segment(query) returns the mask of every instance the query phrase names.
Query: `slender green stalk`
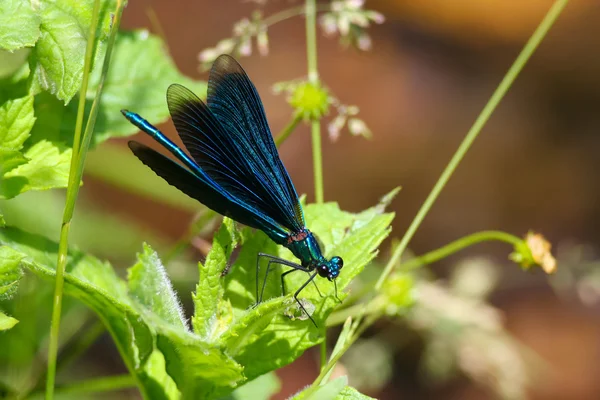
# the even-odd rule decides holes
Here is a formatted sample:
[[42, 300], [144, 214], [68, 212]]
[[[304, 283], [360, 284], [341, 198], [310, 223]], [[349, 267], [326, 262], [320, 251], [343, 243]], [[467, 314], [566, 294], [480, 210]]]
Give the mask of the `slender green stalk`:
[[500, 231], [483, 231], [474, 233], [456, 240], [442, 247], [427, 253], [421, 256], [413, 258], [404, 263], [400, 264], [398, 268], [404, 271], [410, 270], [425, 265], [430, 264], [439, 260], [447, 257], [467, 247], [486, 241], [501, 241], [515, 246], [523, 241], [523, 239], [508, 233]]
[[301, 116], [295, 116], [293, 120], [279, 133], [275, 139], [275, 143], [278, 148], [283, 144], [283, 143], [297, 127], [301, 120]]
[[[306, 0], [305, 6], [306, 22], [306, 40], [307, 52], [308, 78], [311, 83], [317, 84], [319, 80], [317, 65], [316, 14], [317, 13], [316, 0]], [[313, 154], [314, 183], [315, 185], [315, 199], [316, 203], [323, 203], [324, 199], [324, 191], [322, 165], [321, 128], [319, 119], [311, 122], [311, 130]]]
[[[86, 96], [92, 62], [100, 5], [100, 0], [96, 0], [94, 4], [89, 34], [87, 42], [84, 63], [84, 72], [80, 94], [74, 137], [67, 193], [67, 202], [65, 206], [61, 228], [57, 262], [55, 285], [48, 354], [46, 397], [49, 400], [53, 398], [55, 379], [57, 354], [58, 350], [64, 279], [64, 274], [66, 266], [68, 247], [68, 238], [70, 227], [70, 223], [81, 176], [76, 175], [77, 165], [81, 151], [81, 136], [85, 107]], [[69, 206], [69, 199], [73, 205]]]
[[312, 121], [311, 126], [311, 131], [313, 155], [314, 182], [315, 186], [315, 202], [319, 204], [324, 202], [324, 189], [323, 178], [322, 155], [320, 125], [320, 121]]
[[469, 131], [421, 207], [385, 268], [376, 284], [375, 289], [380, 290], [383, 284], [400, 258], [407, 246], [444, 187], [489, 118], [511, 86], [516, 78], [549, 30], [568, 2], [568, 0], [556, 0], [542, 21], [528, 41], [508, 71]]
[[[397, 263], [412, 237], [463, 157], [483, 127], [526, 63], [558, 17], [568, 2], [568, 0], [556, 0], [519, 55], [497, 88], [469, 131], [419, 211], [389, 261], [376, 284], [375, 289], [379, 291]], [[377, 318], [377, 315], [368, 315], [364, 321], [367, 304], [363, 304], [358, 317], [353, 325], [351, 334], [341, 351], [333, 356], [310, 387], [305, 393], [305, 398], [314, 393], [327, 375], [328, 371], [332, 369], [343, 354]], [[513, 239], [506, 237], [509, 242]]]
[[[66, 202], [63, 215], [57, 261], [55, 288], [48, 355], [47, 381], [46, 388], [46, 400], [52, 400], [54, 393], [54, 389], [61, 314], [64, 279], [68, 249], [68, 238], [70, 226], [83, 172], [85, 158], [90, 144], [104, 82], [110, 63], [110, 59], [120, 21], [123, 8], [122, 0], [117, 0], [116, 12], [108, 42], [100, 80], [82, 139], [80, 141], [81, 132], [75, 132], [74, 147], [70, 168]], [[92, 24], [86, 52], [86, 61], [84, 65], [84, 74], [90, 74], [91, 56], [88, 60], [88, 51], [93, 51], [93, 44], [98, 20], [100, 0], [96, 0], [92, 17]], [[80, 96], [86, 98], [87, 87], [82, 87]], [[83, 79], [87, 83], [87, 78]]]

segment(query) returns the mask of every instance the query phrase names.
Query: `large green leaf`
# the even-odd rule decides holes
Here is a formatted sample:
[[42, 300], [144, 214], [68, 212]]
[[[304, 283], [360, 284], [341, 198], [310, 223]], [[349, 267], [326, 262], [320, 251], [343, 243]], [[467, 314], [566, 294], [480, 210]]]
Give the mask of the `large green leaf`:
[[[208, 398], [224, 395], [232, 391], [242, 378], [242, 367], [215, 345], [209, 344], [187, 330], [177, 305], [178, 301], [164, 272], [152, 249], [146, 247], [130, 274], [129, 291], [126, 283], [116, 276], [110, 265], [74, 249], [70, 250], [65, 278], [65, 293], [79, 299], [95, 311], [108, 328], [127, 366], [138, 378], [140, 388], [146, 397], [162, 399], [183, 398]], [[26, 233], [14, 228], [5, 228], [0, 231], [0, 251], [11, 256], [0, 259], [0, 268], [6, 265], [14, 270], [16, 256], [20, 257], [19, 264], [39, 276], [51, 279], [55, 276], [55, 267], [58, 245], [40, 236]], [[160, 370], [161, 361], [164, 360], [164, 370]]]
[[12, 51], [24, 47], [30, 47], [34, 45], [40, 35], [40, 18], [31, 1], [27, 0], [2, 0], [0, 3], [0, 49]]
[[[231, 302], [236, 318], [229, 330], [221, 338], [223, 344], [239, 363], [245, 366], [245, 375], [250, 379], [290, 363], [302, 354], [306, 349], [319, 343], [323, 338], [310, 320], [296, 318], [301, 316], [291, 295], [307, 281], [307, 275], [299, 271], [286, 276], [287, 297], [281, 297], [280, 274], [282, 270], [277, 270], [270, 275], [264, 290], [264, 299], [271, 299], [254, 308], [248, 309], [256, 302], [256, 258], [258, 252], [273, 254], [288, 260], [297, 262], [288, 250], [271, 242], [262, 232], [257, 232], [245, 240], [243, 247], [231, 271], [225, 278], [226, 296]], [[388, 195], [383, 203], [360, 214], [354, 214], [341, 211], [337, 204], [309, 205], [304, 209], [308, 227], [322, 240], [326, 257], [337, 255], [344, 259], [344, 266], [337, 281], [339, 298], [345, 297], [343, 290], [350, 282], [375, 257], [377, 248], [389, 233], [393, 214], [383, 212], [383, 207], [390, 199]], [[325, 297], [321, 298], [313, 285], [307, 286], [298, 297], [315, 305], [313, 317], [319, 326], [323, 326], [327, 317], [337, 304], [334, 296], [334, 284], [320, 278], [316, 284]]]
[[[113, 50], [112, 62], [106, 78], [95, 127], [92, 146], [115, 136], [126, 136], [135, 133], [139, 130], [126, 120], [119, 111], [123, 109], [129, 109], [138, 113], [150, 122], [156, 124], [167, 119], [168, 113], [165, 97], [168, 86], [173, 83], [182, 83], [202, 97], [206, 94], [206, 83], [189, 79], [180, 73], [166, 51], [161, 39], [144, 31], [119, 32]], [[62, 102], [52, 96], [41, 96], [36, 99], [35, 109], [38, 120], [32, 132], [34, 140], [42, 137], [71, 144], [77, 111], [77, 102], [73, 101], [67, 106], [63, 106]], [[91, 107], [100, 78], [100, 71], [96, 68], [90, 77], [90, 82], [86, 96], [86, 111]]]

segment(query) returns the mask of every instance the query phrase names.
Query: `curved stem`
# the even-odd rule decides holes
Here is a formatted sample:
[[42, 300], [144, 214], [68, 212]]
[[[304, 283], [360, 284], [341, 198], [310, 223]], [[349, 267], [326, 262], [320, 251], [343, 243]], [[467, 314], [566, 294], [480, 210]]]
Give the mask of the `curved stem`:
[[467, 247], [486, 241], [501, 241], [515, 246], [523, 241], [523, 239], [508, 233], [500, 231], [481, 231], [466, 236], [456, 240], [442, 247], [427, 253], [421, 256], [410, 259], [404, 263], [400, 264], [398, 268], [404, 271], [408, 270], [432, 263], [449, 256]]
[[62, 303], [64, 280], [64, 275], [66, 267], [68, 247], [68, 237], [70, 229], [70, 223], [74, 208], [74, 204], [77, 197], [81, 175], [77, 173], [78, 169], [77, 163], [81, 161], [81, 154], [85, 155], [87, 148], [82, 146], [83, 142], [81, 138], [86, 98], [93, 55], [94, 45], [98, 23], [100, 7], [100, 1], [96, 0], [93, 7], [89, 35], [87, 40], [82, 82], [75, 128], [72, 153], [67, 191], [67, 198], [64, 210], [60, 234], [60, 239], [58, 252], [53, 303], [48, 354], [46, 389], [46, 398], [49, 400], [53, 399], [55, 380], [57, 355], [58, 351]]
[[398, 261], [418, 228], [433, 205], [437, 198], [470, 147], [514, 81], [559, 15], [569, 0], [556, 0], [540, 24], [530, 38], [475, 121], [454, 155], [451, 159], [415, 217], [394, 253], [390, 259], [376, 284], [375, 289], [379, 290], [392, 271], [394, 266]]
[[275, 139], [275, 143], [278, 148], [280, 147], [282, 143], [286, 140], [295, 129], [297, 127], [301, 120], [301, 116], [295, 116], [293, 120], [279, 133]]

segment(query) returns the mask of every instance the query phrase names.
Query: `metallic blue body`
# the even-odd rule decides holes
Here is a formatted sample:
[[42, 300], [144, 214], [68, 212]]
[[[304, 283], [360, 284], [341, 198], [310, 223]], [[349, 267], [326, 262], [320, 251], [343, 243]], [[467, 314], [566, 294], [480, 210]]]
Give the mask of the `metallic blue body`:
[[186, 153], [159, 130], [136, 113], [122, 110], [123, 115], [133, 124], [149, 135], [180, 161], [182, 165], [142, 144], [134, 141], [129, 142], [130, 148], [139, 159], [170, 184], [217, 212], [251, 227], [262, 230], [275, 242], [288, 248], [301, 262], [301, 269], [308, 272], [315, 271], [307, 283], [317, 274], [332, 280], [338, 276], [343, 263], [340, 257], [325, 258], [315, 237], [305, 226], [303, 211], [294, 187], [288, 174], [280, 159], [269, 128], [260, 98], [254, 86], [240, 65], [231, 57], [223, 55], [216, 60], [210, 73], [207, 103], [203, 102], [189, 90], [180, 85], [171, 85], [167, 92], [167, 101], [172, 118], [178, 133], [188, 152]]

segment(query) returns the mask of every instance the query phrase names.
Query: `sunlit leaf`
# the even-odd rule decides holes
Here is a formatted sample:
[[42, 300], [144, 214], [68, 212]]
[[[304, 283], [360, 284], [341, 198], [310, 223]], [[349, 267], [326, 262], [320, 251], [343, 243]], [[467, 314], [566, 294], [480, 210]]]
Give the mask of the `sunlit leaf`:
[[40, 35], [40, 17], [31, 1], [27, 0], [2, 0], [0, 3], [0, 49], [12, 51], [24, 47], [30, 47], [34, 45]]

